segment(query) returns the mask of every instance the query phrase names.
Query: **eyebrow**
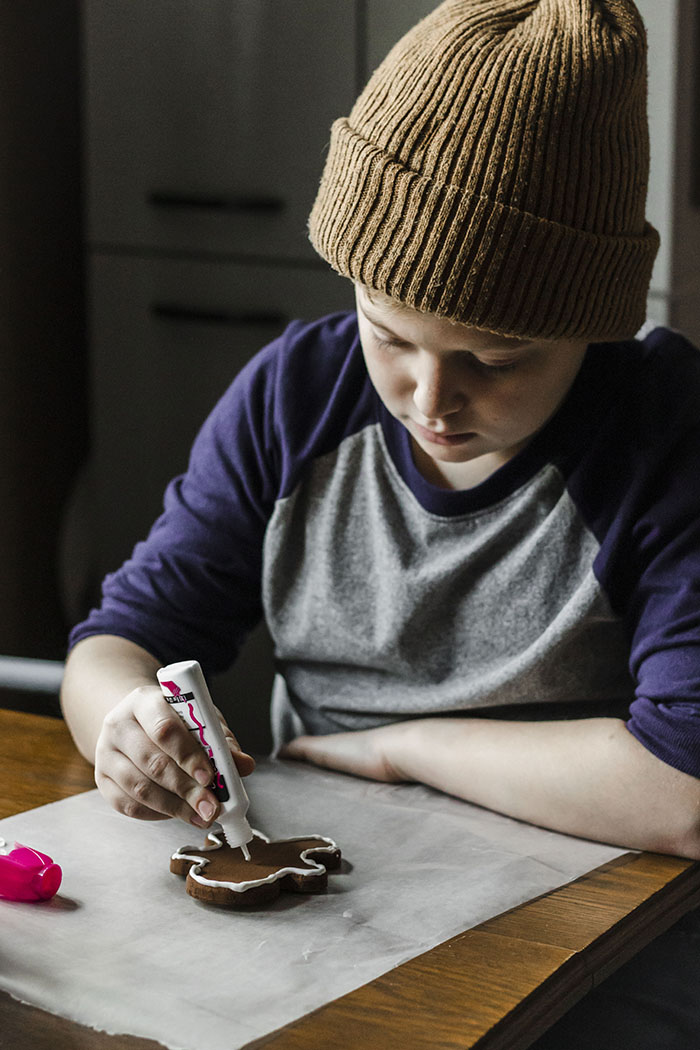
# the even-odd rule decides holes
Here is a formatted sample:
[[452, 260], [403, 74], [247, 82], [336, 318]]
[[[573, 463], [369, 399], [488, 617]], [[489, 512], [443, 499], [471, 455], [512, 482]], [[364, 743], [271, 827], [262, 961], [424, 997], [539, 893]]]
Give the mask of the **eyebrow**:
[[[469, 350], [461, 350], [457, 347], [455, 352], [474, 353], [499, 353], [524, 350], [533, 345], [533, 340], [520, 340], [518, 341], [513, 341], [496, 346], [486, 346]], [[373, 318], [367, 311], [364, 304], [360, 302], [360, 307], [366, 319], [375, 327], [390, 335], [400, 342], [406, 342], [398, 334], [390, 329], [382, 322]], [[370, 305], [377, 305], [372, 303], [370, 299]], [[398, 313], [401, 307], [397, 307]], [[503, 338], [501, 337], [495, 336], [495, 338]], [[455, 328], [459, 327], [455, 324]]]

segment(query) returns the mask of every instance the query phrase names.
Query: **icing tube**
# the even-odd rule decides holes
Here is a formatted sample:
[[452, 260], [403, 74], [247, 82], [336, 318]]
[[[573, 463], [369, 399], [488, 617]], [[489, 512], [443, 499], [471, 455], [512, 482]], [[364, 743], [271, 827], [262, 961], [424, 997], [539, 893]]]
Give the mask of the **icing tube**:
[[246, 817], [249, 800], [228, 747], [199, 662], [190, 660], [171, 664], [158, 670], [157, 677], [165, 699], [180, 716], [208, 754], [213, 769], [213, 780], [210, 786], [221, 805], [218, 821], [221, 825], [228, 845], [242, 849], [246, 859], [251, 859], [246, 845], [254, 836]]

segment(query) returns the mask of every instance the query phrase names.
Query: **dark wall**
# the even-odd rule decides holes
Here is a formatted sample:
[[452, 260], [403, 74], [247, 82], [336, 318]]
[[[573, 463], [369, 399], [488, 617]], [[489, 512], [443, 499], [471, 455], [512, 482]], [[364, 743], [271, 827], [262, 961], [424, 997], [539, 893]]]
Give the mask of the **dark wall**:
[[[87, 451], [86, 369], [81, 232], [78, 3], [67, 0], [0, 0], [0, 654], [62, 658], [67, 626], [62, 604], [58, 557], [63, 518], [77, 471]], [[20, 698], [0, 693], [0, 704], [22, 703]]]

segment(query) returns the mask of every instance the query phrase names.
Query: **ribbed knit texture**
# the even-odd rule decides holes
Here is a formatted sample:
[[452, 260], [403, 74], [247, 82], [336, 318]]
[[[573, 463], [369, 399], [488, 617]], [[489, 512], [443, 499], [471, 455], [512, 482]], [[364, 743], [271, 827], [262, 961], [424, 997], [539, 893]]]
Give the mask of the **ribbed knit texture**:
[[646, 38], [641, 16], [629, 0], [447, 0], [398, 42], [372, 77], [347, 118], [334, 122], [325, 170], [309, 224], [313, 247], [340, 273], [417, 309], [490, 331], [524, 337], [610, 339], [632, 336], [644, 321], [648, 286], [659, 235], [645, 220], [648, 161]]

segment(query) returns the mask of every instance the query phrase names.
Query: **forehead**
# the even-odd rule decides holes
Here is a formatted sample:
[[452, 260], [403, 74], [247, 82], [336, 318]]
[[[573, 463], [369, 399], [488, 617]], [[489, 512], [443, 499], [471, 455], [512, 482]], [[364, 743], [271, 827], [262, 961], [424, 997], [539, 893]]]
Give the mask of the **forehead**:
[[356, 295], [359, 309], [369, 321], [395, 335], [410, 340], [412, 336], [451, 347], [462, 347], [466, 349], [503, 351], [520, 349], [531, 345], [530, 341], [496, 334], [464, 325], [434, 315], [419, 312], [381, 293], [356, 284]]

